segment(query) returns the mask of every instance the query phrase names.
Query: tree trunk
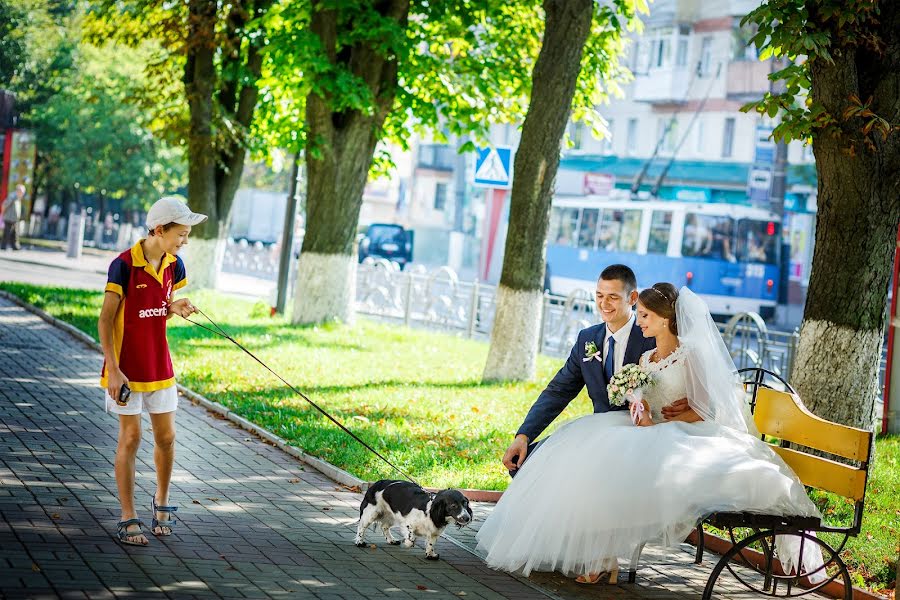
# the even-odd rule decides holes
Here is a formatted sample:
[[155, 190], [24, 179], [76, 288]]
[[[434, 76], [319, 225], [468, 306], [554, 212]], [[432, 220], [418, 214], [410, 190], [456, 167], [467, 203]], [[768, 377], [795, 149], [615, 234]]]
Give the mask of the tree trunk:
[[[338, 13], [333, 10], [323, 10], [317, 4], [313, 10], [310, 28], [320, 41], [327, 60], [333, 65], [349, 70], [365, 82], [375, 100], [373, 110], [366, 112], [357, 110], [335, 111], [331, 93], [316, 89], [308, 95], [306, 103], [307, 135], [306, 149], [307, 173], [307, 210], [306, 229], [299, 261], [292, 321], [300, 325], [335, 320], [350, 323], [354, 322], [355, 278], [357, 256], [355, 240], [363, 193], [381, 128], [395, 98], [398, 82], [398, 56], [380, 51], [375, 40], [336, 51], [339, 32]], [[409, 0], [392, 0], [378, 3], [377, 7], [382, 16], [398, 23], [405, 28], [409, 10]]]
[[888, 287], [900, 215], [900, 134], [895, 131], [886, 138], [876, 132], [866, 141], [862, 130], [866, 121], [860, 118], [840, 119], [853, 94], [863, 100], [872, 97], [872, 111], [896, 125], [900, 120], [900, 9], [896, 3], [884, 2], [876, 34], [885, 41], [885, 51], [876, 53], [863, 49], [845, 48], [834, 54], [833, 64], [820, 58], [810, 59], [812, 96], [833, 116], [838, 116], [839, 133], [823, 130], [814, 132], [814, 152], [819, 176], [816, 239], [806, 306], [791, 380], [806, 406], [823, 418], [866, 429], [872, 430], [874, 403], [885, 324]]
[[189, 0], [189, 31], [184, 83], [190, 114], [188, 141], [188, 199], [192, 209], [207, 215], [208, 221], [193, 228], [192, 239], [183, 253], [188, 269], [188, 279], [193, 287], [215, 287], [217, 275], [217, 240], [220, 236], [220, 215], [217, 208], [216, 195], [216, 158], [213, 127], [214, 95], [217, 83], [214, 33], [217, 16], [217, 9], [215, 0]]
[[593, 2], [589, 0], [544, 0], [545, 30], [542, 46], [532, 75], [532, 95], [515, 159], [509, 223], [502, 273], [497, 295], [497, 308], [483, 381], [525, 380], [534, 377], [538, 347], [547, 232], [552, 195], [560, 157], [560, 144], [568, 121], [584, 46], [591, 29]]

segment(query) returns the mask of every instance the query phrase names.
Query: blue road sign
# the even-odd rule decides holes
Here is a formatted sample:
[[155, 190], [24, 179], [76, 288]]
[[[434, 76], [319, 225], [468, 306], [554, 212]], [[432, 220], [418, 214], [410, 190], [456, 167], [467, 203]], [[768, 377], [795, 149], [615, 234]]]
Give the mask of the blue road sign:
[[512, 147], [501, 146], [500, 147], [476, 149], [476, 160], [473, 184], [477, 186], [496, 188], [511, 188], [512, 172], [511, 168], [512, 154]]

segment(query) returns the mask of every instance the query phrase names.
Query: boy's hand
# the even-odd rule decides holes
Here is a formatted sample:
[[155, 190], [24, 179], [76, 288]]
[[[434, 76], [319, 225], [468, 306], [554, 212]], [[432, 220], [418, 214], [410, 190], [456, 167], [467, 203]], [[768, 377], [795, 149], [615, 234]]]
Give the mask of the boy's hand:
[[524, 460], [527, 455], [528, 438], [524, 434], [520, 434], [515, 437], [513, 442], [506, 451], [502, 459], [504, 466], [511, 471], [517, 470]]
[[128, 378], [122, 372], [118, 367], [108, 369], [108, 386], [107, 390], [110, 396], [114, 401], [118, 402], [121, 389], [123, 384], [128, 384], [129, 382]]
[[169, 304], [168, 312], [176, 314], [184, 318], [186, 318], [198, 311], [191, 303], [190, 300], [186, 298], [182, 298]]

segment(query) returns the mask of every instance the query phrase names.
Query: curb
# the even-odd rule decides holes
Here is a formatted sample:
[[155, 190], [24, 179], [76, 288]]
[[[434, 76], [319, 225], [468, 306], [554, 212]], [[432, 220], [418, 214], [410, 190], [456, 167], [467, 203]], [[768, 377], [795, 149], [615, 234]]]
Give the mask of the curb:
[[[238, 426], [300, 460], [334, 481], [348, 488], [352, 491], [363, 492], [368, 488], [369, 483], [357, 478], [346, 471], [290, 445], [282, 438], [262, 427], [255, 424], [233, 412], [222, 404], [210, 400], [198, 393], [178, 383], [176, 388], [193, 403], [201, 406], [210, 411], [221, 415]], [[0, 297], [13, 303], [69, 334], [92, 349], [102, 352], [102, 347], [95, 339], [73, 326], [56, 318], [42, 310], [24, 301], [20, 298], [4, 290], [0, 290]]]

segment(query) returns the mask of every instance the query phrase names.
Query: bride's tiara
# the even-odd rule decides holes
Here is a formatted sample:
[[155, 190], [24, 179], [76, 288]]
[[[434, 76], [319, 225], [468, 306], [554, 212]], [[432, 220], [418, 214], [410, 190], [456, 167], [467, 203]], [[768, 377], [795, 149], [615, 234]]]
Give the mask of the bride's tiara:
[[646, 288], [647, 289], [655, 292], [661, 296], [674, 307], [676, 302], [676, 299], [671, 299], [664, 293], [660, 290], [654, 287]]

